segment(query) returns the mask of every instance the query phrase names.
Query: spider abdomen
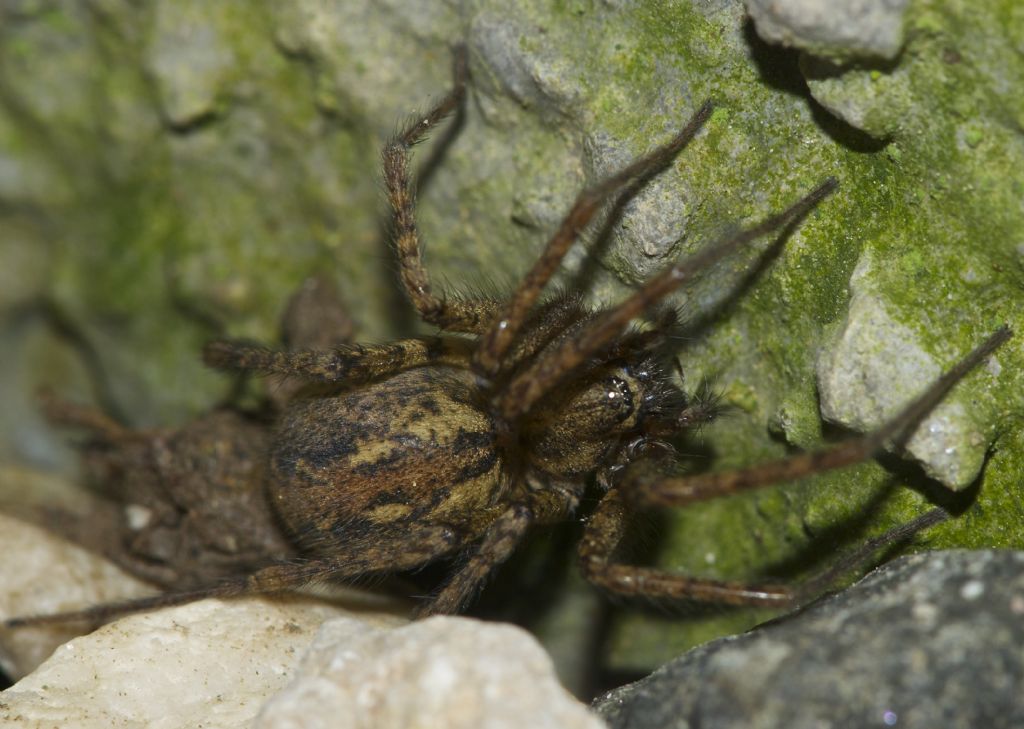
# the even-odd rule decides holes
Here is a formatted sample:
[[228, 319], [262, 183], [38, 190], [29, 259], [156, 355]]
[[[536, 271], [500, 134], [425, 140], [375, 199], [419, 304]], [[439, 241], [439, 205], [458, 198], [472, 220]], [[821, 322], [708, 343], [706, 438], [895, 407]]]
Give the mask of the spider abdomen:
[[431, 552], [443, 553], [474, 539], [493, 521], [502, 489], [502, 467], [493, 420], [472, 403], [469, 372], [451, 367], [420, 367], [329, 397], [313, 397], [294, 401], [282, 417], [271, 460], [270, 499], [287, 528], [307, 550], [320, 551], [342, 544], [353, 545], [371, 536], [377, 548], [386, 541], [408, 542], [408, 525], [439, 528], [446, 536]]

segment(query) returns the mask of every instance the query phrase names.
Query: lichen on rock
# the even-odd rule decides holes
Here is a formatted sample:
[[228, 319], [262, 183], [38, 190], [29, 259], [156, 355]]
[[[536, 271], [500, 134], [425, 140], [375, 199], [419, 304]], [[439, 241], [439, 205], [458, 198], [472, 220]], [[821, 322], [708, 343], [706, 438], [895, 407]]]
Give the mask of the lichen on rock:
[[[273, 342], [282, 301], [309, 272], [333, 272], [365, 340], [379, 341], [416, 328], [397, 291], [382, 228], [377, 150], [399, 121], [448, 88], [451, 43], [467, 42], [472, 79], [465, 123], [421, 193], [421, 217], [430, 269], [453, 288], [500, 287], [523, 273], [579, 190], [672, 135], [706, 97], [719, 105], [707, 126], [664, 175], [629, 205], [607, 237], [586, 240], [570, 254], [563, 283], [582, 283], [595, 304], [618, 301], [645, 277], [725, 230], [770, 215], [830, 174], [842, 187], [751, 274], [768, 241], [720, 266], [673, 300], [694, 324], [678, 349], [689, 387], [708, 379], [734, 411], [683, 447], [699, 467], [730, 468], [822, 443], [822, 403], [845, 426], [874, 423], [842, 415], [864, 411], [832, 376], [841, 369], [848, 381], [879, 369], [843, 332], [861, 332], [896, 358], [919, 356], [941, 370], [1006, 321], [1020, 331], [1024, 173], [1020, 3], [1004, 0], [969, 6], [915, 0], [880, 4], [902, 18], [902, 35], [782, 49], [739, 1], [639, 3], [466, 0], [418, 2], [83, 3], [55, 1], [6, 3], [0, 15], [0, 227], [8, 231], [1, 254], [27, 271], [19, 287], [3, 289], [3, 373], [12, 372], [1, 423], [3, 457], [48, 465], [72, 462], [62, 440], [33, 414], [30, 392], [46, 383], [70, 397], [92, 399], [100, 372], [113, 401], [137, 424], [179, 424], [221, 400], [229, 384], [199, 365], [198, 348], [215, 332]], [[806, 574], [833, 552], [922, 512], [927, 500], [900, 485], [924, 479], [869, 463], [841, 474], [669, 514], [660, 564], [715, 577]], [[1023, 466], [1019, 430], [1024, 357], [1019, 335], [958, 388], [952, 400], [966, 410], [969, 461], [941, 478], [962, 487], [988, 455], [963, 516], [931, 531], [929, 545], [993, 543], [1020, 547], [1013, 481]], [[750, 624], [757, 615], [694, 611], [689, 617], [660, 620], [635, 612], [611, 621], [607, 660], [618, 669], [647, 668], [682, 647]], [[851, 274], [870, 270], [861, 286], [883, 317], [859, 318]], [[914, 394], [896, 381], [877, 397], [903, 401]], [[52, 316], [56, 311], [79, 337], [63, 337]]]

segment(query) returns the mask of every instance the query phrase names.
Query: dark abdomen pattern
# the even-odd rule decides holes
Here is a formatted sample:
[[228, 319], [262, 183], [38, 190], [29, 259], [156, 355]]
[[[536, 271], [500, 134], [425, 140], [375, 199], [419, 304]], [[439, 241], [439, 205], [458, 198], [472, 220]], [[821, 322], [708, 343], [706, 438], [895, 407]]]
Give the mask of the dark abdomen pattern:
[[271, 458], [270, 499], [282, 520], [304, 548], [316, 551], [327, 550], [368, 539], [409, 539], [407, 532], [415, 526], [441, 525], [450, 528], [457, 542], [469, 541], [479, 535], [493, 519], [503, 483], [493, 422], [470, 401], [469, 372], [452, 368], [425, 367], [405, 371], [387, 379], [332, 396], [295, 400], [282, 416]]

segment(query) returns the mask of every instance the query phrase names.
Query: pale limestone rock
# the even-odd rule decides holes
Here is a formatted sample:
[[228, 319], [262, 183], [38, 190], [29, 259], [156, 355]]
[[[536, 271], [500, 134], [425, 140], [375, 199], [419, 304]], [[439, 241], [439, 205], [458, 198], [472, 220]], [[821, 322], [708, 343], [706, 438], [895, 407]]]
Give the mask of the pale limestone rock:
[[284, 689], [263, 710], [254, 725], [260, 729], [311, 729], [322, 727], [336, 729], [520, 729], [600, 729], [605, 724], [563, 690], [555, 677], [551, 660], [533, 637], [516, 627], [451, 617], [434, 617], [387, 632], [347, 618], [323, 624], [291, 685]]
[[[939, 362], [924, 348], [912, 329], [894, 319], [872, 287], [870, 271], [875, 264], [870, 254], [864, 254], [850, 280], [852, 296], [846, 319], [833, 343], [825, 349], [818, 363], [818, 380], [822, 415], [828, 420], [862, 432], [874, 431], [939, 377], [953, 362]], [[920, 463], [928, 475], [957, 490], [967, 487], [980, 473], [995, 432], [984, 420], [959, 398], [955, 390], [924, 419], [907, 444], [906, 451]], [[998, 352], [991, 360], [997, 366]]]
[[[128, 575], [108, 561], [33, 525], [0, 513], [0, 617], [5, 618], [24, 615], [60, 612], [103, 602], [139, 596], [153, 592], [153, 588]], [[0, 631], [0, 666], [11, 678], [18, 678], [33, 670], [61, 644], [79, 634], [84, 627], [80, 625], [54, 625]]]
[[[34, 672], [0, 695], [0, 720], [16, 720], [20, 727], [74, 726], [83, 728], [152, 727], [167, 729], [202, 726], [209, 729], [247, 726], [267, 698], [286, 685], [317, 628], [327, 618], [350, 613], [311, 599], [274, 600], [253, 598], [228, 601], [208, 600], [146, 614], [130, 616], [67, 643]], [[387, 614], [354, 621], [364, 630], [382, 631], [403, 621]]]

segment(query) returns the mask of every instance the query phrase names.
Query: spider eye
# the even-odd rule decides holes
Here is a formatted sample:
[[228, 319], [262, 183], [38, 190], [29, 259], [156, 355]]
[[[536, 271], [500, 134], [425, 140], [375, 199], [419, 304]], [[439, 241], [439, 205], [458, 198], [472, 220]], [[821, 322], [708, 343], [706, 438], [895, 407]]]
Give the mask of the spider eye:
[[633, 393], [626, 380], [619, 377], [613, 376], [608, 381], [605, 395], [609, 405], [615, 409], [616, 413], [615, 420], [620, 423], [628, 418], [633, 414], [635, 407]]

